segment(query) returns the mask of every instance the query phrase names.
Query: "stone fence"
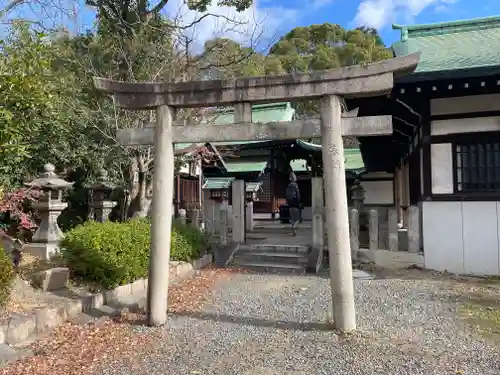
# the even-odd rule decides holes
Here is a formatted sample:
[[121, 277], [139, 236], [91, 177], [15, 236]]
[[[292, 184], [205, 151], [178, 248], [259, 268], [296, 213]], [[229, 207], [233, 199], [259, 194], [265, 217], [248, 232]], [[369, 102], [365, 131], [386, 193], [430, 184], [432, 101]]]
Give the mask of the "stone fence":
[[[397, 211], [395, 207], [387, 208], [382, 212], [378, 209], [373, 209], [363, 210], [360, 215], [360, 211], [355, 208], [350, 208], [349, 213], [350, 233], [351, 249], [354, 254], [361, 249], [375, 250], [406, 251], [410, 253], [421, 253], [421, 247], [420, 213], [418, 206], [410, 206], [408, 209], [408, 228], [401, 228], [398, 219]], [[360, 216], [366, 216], [363, 221]], [[360, 225], [364, 220], [366, 225]]]

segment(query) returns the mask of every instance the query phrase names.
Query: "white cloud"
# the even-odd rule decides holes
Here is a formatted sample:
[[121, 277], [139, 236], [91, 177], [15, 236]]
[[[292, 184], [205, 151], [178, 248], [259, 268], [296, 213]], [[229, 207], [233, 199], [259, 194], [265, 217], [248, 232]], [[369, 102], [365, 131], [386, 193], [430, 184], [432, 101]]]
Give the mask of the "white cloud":
[[[299, 13], [298, 9], [278, 7], [261, 7], [258, 1], [254, 1], [252, 6], [248, 10], [238, 13], [234, 8], [218, 6], [216, 0], [209, 6], [206, 13], [202, 13], [189, 10], [185, 0], [170, 0], [165, 10], [168, 16], [174, 19], [181, 25], [188, 26], [194, 23], [192, 26], [182, 31], [184, 35], [196, 42], [196, 48], [201, 48], [204, 42], [215, 37], [228, 37], [244, 45], [254, 46], [258, 43], [260, 45], [271, 44], [275, 39], [281, 27], [295, 23]], [[208, 15], [197, 23], [204, 15]]]
[[406, 22], [410, 22], [425, 9], [431, 7], [435, 9], [440, 9], [447, 8], [458, 0], [362, 0], [358, 7], [354, 22], [358, 26], [364, 26], [373, 27], [379, 29], [399, 20]]

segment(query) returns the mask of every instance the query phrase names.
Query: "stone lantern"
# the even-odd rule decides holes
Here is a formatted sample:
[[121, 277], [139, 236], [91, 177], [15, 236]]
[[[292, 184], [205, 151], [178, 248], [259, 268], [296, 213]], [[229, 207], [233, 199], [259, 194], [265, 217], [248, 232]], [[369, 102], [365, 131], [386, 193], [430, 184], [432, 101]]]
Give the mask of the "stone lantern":
[[55, 172], [55, 167], [51, 164], [44, 164], [44, 171], [38, 178], [31, 182], [24, 185], [30, 188], [39, 189], [43, 192], [38, 202], [33, 204], [33, 208], [36, 209], [41, 217], [41, 222], [39, 227], [32, 238], [32, 242], [24, 245], [20, 251], [27, 252], [44, 260], [49, 260], [58, 250], [58, 243], [63, 234], [57, 223], [57, 219], [61, 213], [69, 204], [62, 202], [62, 193], [74, 184], [61, 179]]
[[228, 222], [229, 218], [228, 209], [229, 190], [235, 177], [218, 177], [216, 178], [207, 178], [202, 188], [202, 189], [209, 192], [211, 201], [213, 205], [213, 223], [211, 226], [210, 231], [214, 234], [218, 232], [220, 237], [221, 244], [227, 244], [228, 226]]
[[246, 230], [250, 232], [254, 230], [254, 216], [253, 218], [254, 209], [253, 205], [254, 201], [258, 201], [257, 194], [262, 188], [263, 183], [261, 180], [256, 182], [247, 182], [245, 187], [246, 209], [245, 213], [246, 217], [245, 218], [245, 222]]
[[360, 182], [358, 181], [351, 187], [351, 198], [353, 202], [353, 208], [358, 211], [358, 216], [359, 228], [364, 230], [368, 228], [368, 217], [364, 209], [365, 191]]
[[89, 191], [92, 197], [89, 207], [94, 213], [89, 216], [97, 221], [102, 222], [108, 220], [112, 210], [118, 203], [109, 199], [112, 192], [117, 186], [108, 181], [108, 174], [106, 170], [101, 170], [98, 180], [95, 183], [84, 185]]
[[361, 184], [358, 181], [351, 189], [351, 198], [353, 202], [353, 207], [357, 209], [357, 210], [361, 212], [364, 206], [365, 195], [365, 191]]

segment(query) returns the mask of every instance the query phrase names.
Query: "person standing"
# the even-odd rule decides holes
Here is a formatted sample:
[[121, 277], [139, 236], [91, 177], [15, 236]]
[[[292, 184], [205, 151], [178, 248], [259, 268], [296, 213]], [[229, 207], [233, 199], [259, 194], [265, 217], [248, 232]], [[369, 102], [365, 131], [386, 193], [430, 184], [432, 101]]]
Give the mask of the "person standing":
[[301, 214], [300, 209], [300, 194], [295, 174], [291, 171], [289, 179], [290, 182], [287, 188], [286, 193], [286, 198], [287, 204], [289, 208], [289, 213], [290, 219], [292, 226], [292, 231], [294, 237], [297, 233], [296, 230], [297, 224], [299, 223]]

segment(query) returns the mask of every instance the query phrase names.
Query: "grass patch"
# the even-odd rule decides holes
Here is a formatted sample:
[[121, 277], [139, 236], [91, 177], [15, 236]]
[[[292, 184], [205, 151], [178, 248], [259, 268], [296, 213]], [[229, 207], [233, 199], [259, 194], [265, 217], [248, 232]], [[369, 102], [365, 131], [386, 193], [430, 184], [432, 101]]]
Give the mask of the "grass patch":
[[482, 282], [486, 284], [492, 285], [496, 285], [500, 286], [500, 277], [494, 276], [489, 276], [489, 277], [484, 278]]
[[475, 301], [470, 301], [461, 306], [460, 311], [461, 315], [469, 326], [482, 336], [495, 342], [500, 344], [500, 303], [492, 303], [492, 301], [486, 301], [482, 302], [477, 300]]

